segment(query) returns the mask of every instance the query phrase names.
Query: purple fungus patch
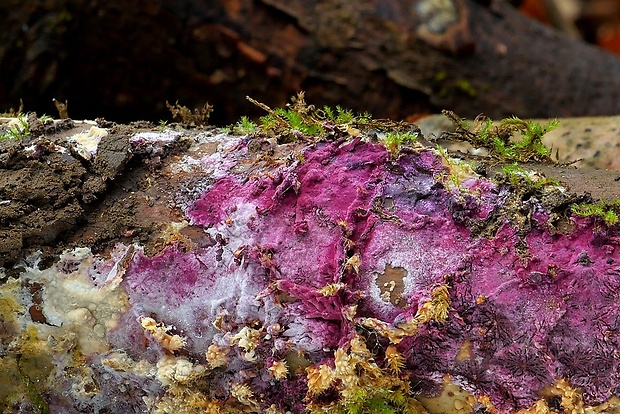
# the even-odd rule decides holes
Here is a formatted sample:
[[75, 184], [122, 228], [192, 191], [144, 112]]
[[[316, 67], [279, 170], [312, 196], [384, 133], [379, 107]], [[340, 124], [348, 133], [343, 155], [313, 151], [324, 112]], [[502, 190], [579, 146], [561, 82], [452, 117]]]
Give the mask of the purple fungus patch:
[[[167, 412], [173, 407], [210, 412], [374, 412], [425, 412], [443, 412], [429, 401], [443, 392], [464, 395], [453, 403], [470, 412], [479, 409], [500, 413], [561, 405], [564, 410], [606, 404], [618, 395], [620, 334], [620, 266], [617, 230], [589, 218], [563, 217], [571, 223], [571, 232], [551, 231], [550, 218], [557, 214], [537, 192], [524, 201], [509, 185], [486, 180], [440, 151], [419, 146], [403, 150], [397, 157], [369, 137], [274, 145], [266, 162], [252, 147], [252, 140], [224, 136], [226, 156], [210, 157], [208, 162], [191, 164], [207, 177], [196, 194], [183, 196], [184, 204], [173, 207], [178, 226], [191, 226], [207, 243], [180, 237], [150, 256], [137, 242], [124, 257], [94, 258], [85, 254], [29, 276], [45, 287], [39, 302], [47, 319], [76, 330], [84, 320], [101, 327], [96, 346], [80, 342], [92, 368], [89, 372], [107, 392], [126, 384], [116, 408]], [[85, 305], [67, 311], [54, 295], [65, 294], [53, 283], [92, 274], [94, 265], [111, 271], [104, 283], [82, 280], [97, 295], [117, 294], [120, 310], [100, 312]], [[186, 171], [184, 159], [164, 160], [172, 171]], [[144, 135], [133, 144], [143, 146], [153, 137]], [[61, 316], [63, 309], [76, 320]], [[190, 186], [181, 179], [179, 188]]]
[[[132, 307], [123, 323], [136, 329], [136, 315], [154, 315], [187, 338], [186, 351], [198, 356], [212, 344], [229, 350], [225, 359], [229, 383], [246, 383], [252, 395], [266, 398], [245, 401], [264, 408], [274, 406], [281, 410], [300, 410], [291, 400], [277, 397], [272, 390], [296, 390], [298, 399], [325, 406], [346, 400], [347, 391], [335, 370], [351, 343], [363, 338], [370, 356], [388, 369], [386, 349], [390, 342], [403, 344], [389, 350], [400, 372], [405, 372], [421, 385], [416, 391], [431, 396], [443, 388], [443, 374], [494, 409], [505, 412], [531, 407], [545, 391], [563, 379], [581, 390], [585, 404], [601, 404], [613, 395], [618, 362], [613, 350], [618, 348], [615, 297], [619, 269], [614, 267], [617, 242], [609, 238], [601, 242], [589, 221], [578, 218], [572, 234], [553, 234], [539, 225], [523, 235], [508, 220], [494, 224], [497, 230], [489, 238], [476, 237], [468, 224], [490, 222], [510, 203], [507, 189], [473, 175], [456, 188], [445, 184], [446, 169], [440, 156], [432, 150], [406, 152], [394, 162], [384, 147], [357, 139], [345, 144], [319, 143], [304, 148], [303, 158], [268, 169], [236, 172], [213, 183], [186, 212], [192, 224], [201, 226], [218, 243], [192, 251], [165, 250], [153, 258], [137, 255], [124, 280]], [[437, 311], [434, 295], [442, 285], [448, 294], [444, 314]], [[245, 372], [271, 376], [268, 382], [242, 380]], [[289, 365], [291, 352], [302, 356], [302, 369]], [[548, 216], [538, 204], [539, 221]], [[240, 160], [248, 153], [238, 146]], [[359, 384], [360, 391], [373, 384]], [[275, 371], [282, 381], [274, 383]]]

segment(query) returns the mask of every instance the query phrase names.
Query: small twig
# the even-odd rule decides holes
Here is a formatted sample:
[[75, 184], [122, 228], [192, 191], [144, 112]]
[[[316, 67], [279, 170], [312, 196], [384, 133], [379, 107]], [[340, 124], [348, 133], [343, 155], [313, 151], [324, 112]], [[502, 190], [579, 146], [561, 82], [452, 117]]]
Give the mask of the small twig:
[[248, 96], [246, 96], [246, 99], [255, 105], [259, 107], [267, 112], [275, 118], [281, 126], [287, 126], [288, 124], [286, 120], [272, 109], [268, 106]]

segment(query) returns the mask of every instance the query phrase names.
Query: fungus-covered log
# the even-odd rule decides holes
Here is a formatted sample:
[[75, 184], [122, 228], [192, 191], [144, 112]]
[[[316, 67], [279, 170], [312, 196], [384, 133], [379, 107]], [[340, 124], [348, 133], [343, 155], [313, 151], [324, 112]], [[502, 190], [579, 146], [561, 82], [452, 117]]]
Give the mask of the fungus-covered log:
[[75, 118], [102, 116], [118, 121], [166, 119], [165, 100], [199, 108], [207, 101], [216, 106], [215, 116], [221, 124], [234, 122], [240, 113], [256, 114], [243, 98], [249, 94], [273, 106], [282, 105], [296, 90], [306, 90], [313, 101], [371, 112], [374, 116], [401, 119], [415, 113], [425, 113], [447, 108], [469, 117], [482, 113], [495, 118], [513, 114], [523, 117], [535, 117], [615, 114], [619, 113], [620, 63], [619, 59], [526, 18], [504, 1], [445, 0], [373, 1], [211, 0], [154, 0], [94, 2], [55, 0], [39, 5], [13, 0], [2, 1], [0, 11], [6, 17], [0, 39], [0, 111], [16, 106], [22, 97], [27, 110], [54, 114], [52, 98], [69, 101], [68, 114]]
[[[247, 120], [228, 130], [99, 125], [88, 134], [48, 133], [26, 142], [2, 140], [4, 165], [16, 158], [60, 166], [57, 154], [90, 170], [96, 164], [119, 183], [90, 196], [103, 199], [80, 230], [63, 239], [67, 249], [57, 257], [47, 250], [24, 259], [17, 267], [4, 269], [6, 278], [0, 286], [0, 408], [21, 412], [199, 412], [222, 413], [383, 412], [390, 413], [541, 412], [620, 409], [618, 338], [620, 267], [617, 202], [594, 202], [518, 162], [549, 158], [537, 134], [516, 142], [503, 141], [502, 129], [474, 129], [475, 139], [493, 137], [486, 161], [479, 155], [476, 164], [428, 144], [413, 125], [368, 119], [337, 110], [314, 110], [299, 100], [289, 110], [271, 111], [259, 130]], [[96, 233], [107, 223], [115, 223], [119, 203], [129, 205], [135, 215], [130, 226], [99, 240]], [[124, 141], [122, 162], [111, 165], [110, 142]], [[538, 127], [523, 123], [524, 136]], [[18, 202], [3, 195], [2, 206]], [[514, 119], [502, 127], [518, 125]]]

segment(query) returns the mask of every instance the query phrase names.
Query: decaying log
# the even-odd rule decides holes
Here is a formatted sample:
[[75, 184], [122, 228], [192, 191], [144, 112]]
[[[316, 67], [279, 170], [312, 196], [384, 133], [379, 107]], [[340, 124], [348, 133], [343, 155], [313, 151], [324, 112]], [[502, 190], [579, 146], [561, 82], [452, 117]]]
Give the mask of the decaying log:
[[[486, 169], [422, 143], [416, 126], [384, 120], [344, 120], [299, 105], [296, 117], [282, 118], [258, 131], [249, 124], [240, 130], [100, 124], [96, 126], [69, 121], [28, 120], [36, 135], [0, 141], [1, 223], [0, 344], [0, 407], [22, 412], [147, 412], [268, 413], [381, 412], [424, 413], [603, 412], [619, 409], [620, 347], [618, 203], [594, 205], [578, 186], [571, 189], [540, 174], [540, 165], [513, 166], [491, 176], [500, 159], [488, 156]], [[7, 258], [7, 246], [19, 236], [18, 247], [48, 234], [41, 252]], [[319, 138], [302, 132], [314, 126]], [[74, 225], [82, 208], [86, 220]], [[297, 130], [285, 120], [296, 120]]]

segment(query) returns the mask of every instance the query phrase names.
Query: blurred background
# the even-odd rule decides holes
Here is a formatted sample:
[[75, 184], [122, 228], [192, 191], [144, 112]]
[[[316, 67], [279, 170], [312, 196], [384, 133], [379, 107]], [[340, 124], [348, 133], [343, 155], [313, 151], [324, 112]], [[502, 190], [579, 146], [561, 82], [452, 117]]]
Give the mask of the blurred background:
[[[369, 1], [367, 6], [354, 6], [345, 1], [209, 0], [3, 0], [0, 4], [0, 113], [19, 109], [21, 100], [25, 111], [58, 116], [52, 99], [68, 103], [68, 115], [76, 120], [101, 117], [118, 122], [171, 119], [165, 101], [195, 108], [210, 102], [214, 107], [211, 124], [229, 124], [244, 114], [261, 115], [261, 111], [245, 100], [246, 94], [271, 106], [282, 106], [297, 90], [305, 90], [309, 103], [340, 105], [380, 117], [413, 119], [445, 108], [458, 110], [463, 116], [474, 116], [480, 112], [497, 117], [514, 113], [523, 117], [591, 115], [619, 112], [618, 94], [607, 96], [607, 90], [615, 89], [620, 67], [614, 54], [620, 54], [620, 2], [616, 0], [569, 0], [477, 1], [469, 0]], [[571, 75], [559, 80], [558, 68], [542, 69], [549, 66], [542, 58], [557, 51], [559, 68], [571, 66]], [[596, 92], [560, 95], [545, 102], [547, 96], [578, 87]], [[525, 90], [529, 84], [535, 84], [539, 94]], [[608, 55], [595, 63], [592, 59], [600, 54]], [[581, 48], [586, 42], [599, 50]], [[541, 39], [541, 50], [532, 39]]]

